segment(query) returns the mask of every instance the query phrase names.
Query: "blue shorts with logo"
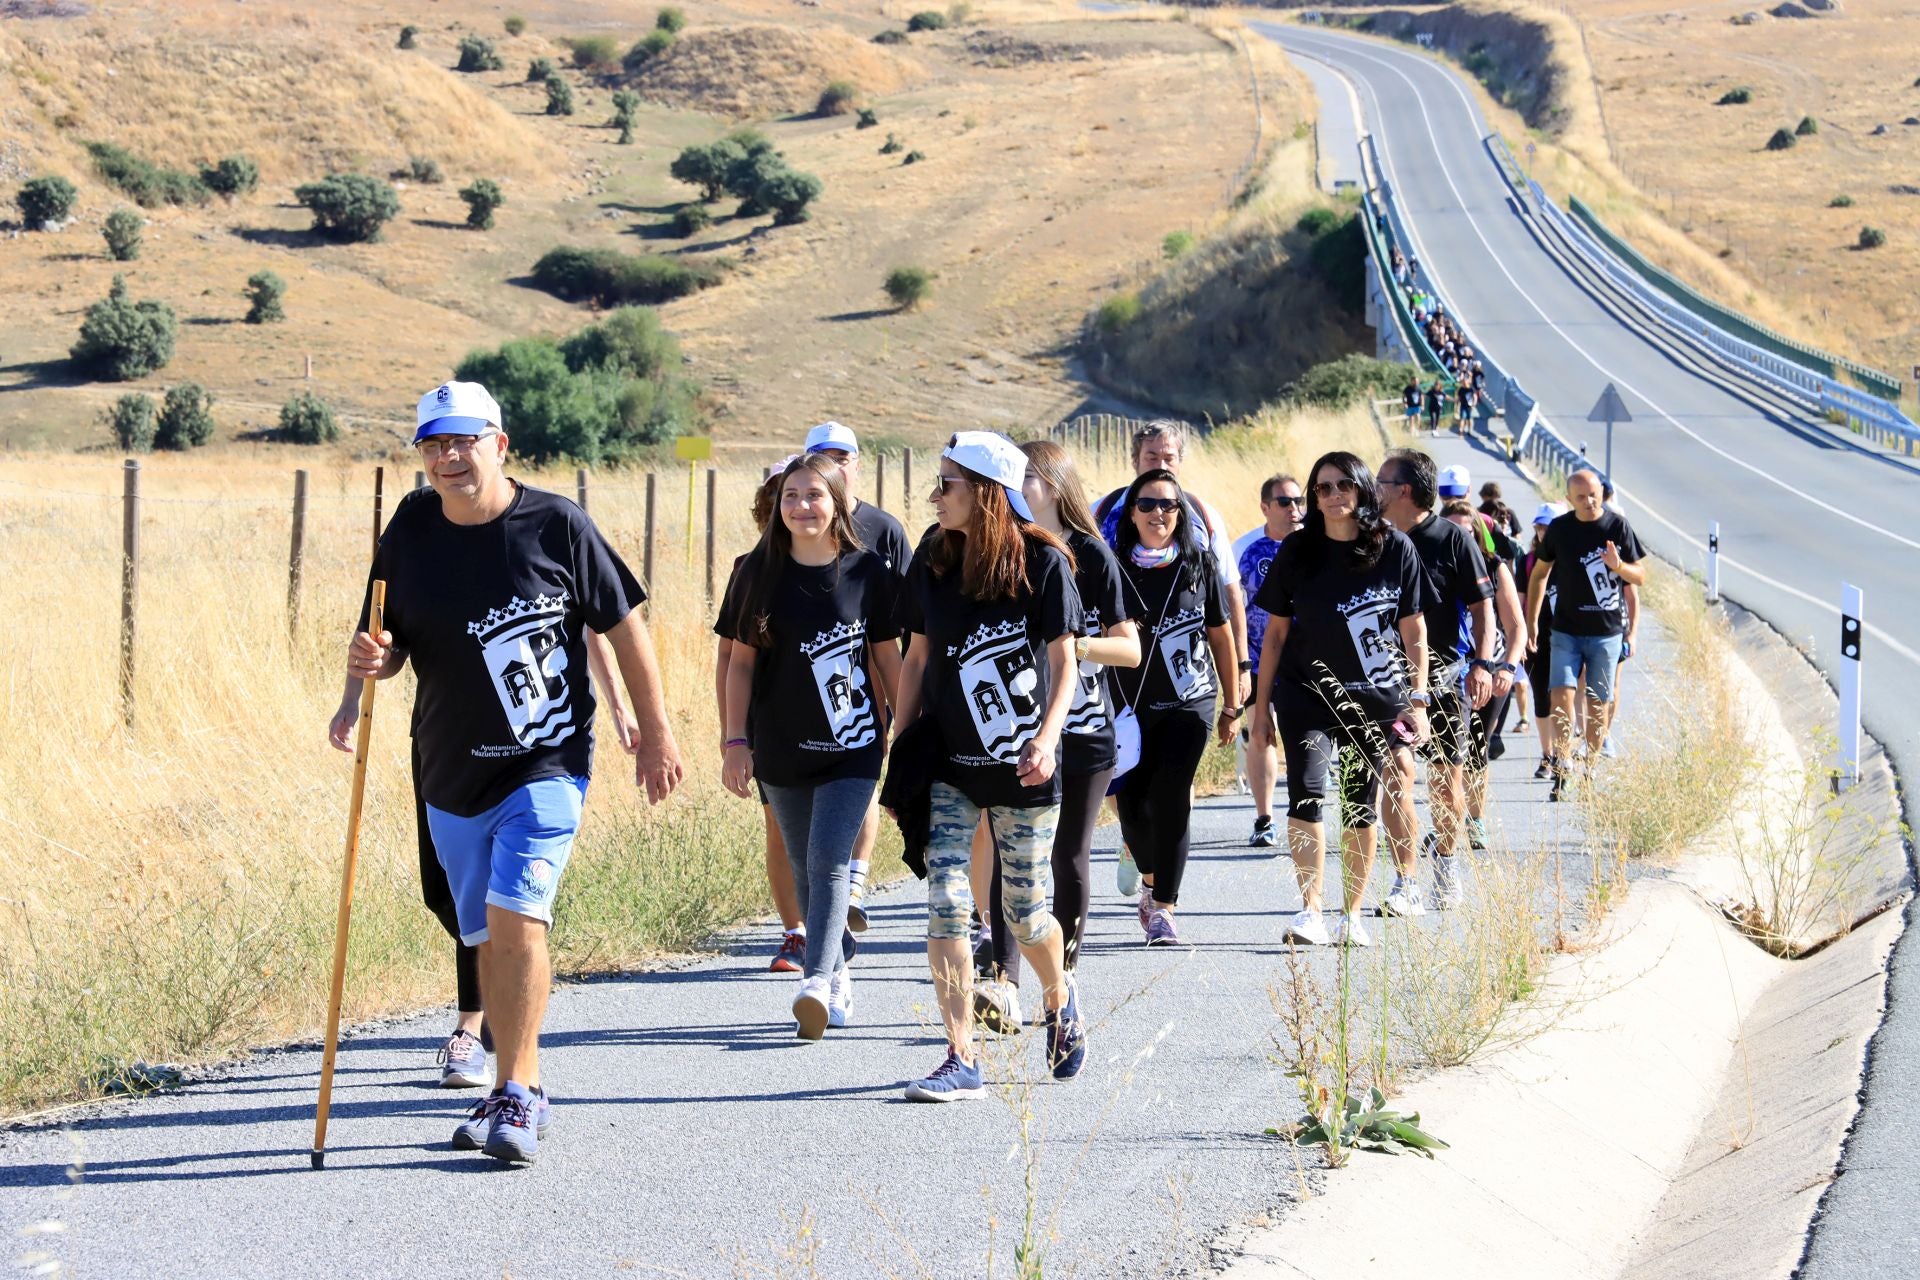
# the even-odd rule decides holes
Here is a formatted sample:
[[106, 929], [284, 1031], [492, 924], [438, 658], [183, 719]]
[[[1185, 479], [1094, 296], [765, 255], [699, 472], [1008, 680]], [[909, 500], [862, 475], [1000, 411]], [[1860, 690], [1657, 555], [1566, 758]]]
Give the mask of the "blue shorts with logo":
[[552, 924], [552, 905], [580, 823], [587, 781], [583, 776], [540, 779], [519, 787], [493, 808], [473, 817], [460, 817], [427, 805], [430, 830], [439, 861], [447, 873], [462, 942], [470, 947], [488, 941], [487, 907], [491, 905]]

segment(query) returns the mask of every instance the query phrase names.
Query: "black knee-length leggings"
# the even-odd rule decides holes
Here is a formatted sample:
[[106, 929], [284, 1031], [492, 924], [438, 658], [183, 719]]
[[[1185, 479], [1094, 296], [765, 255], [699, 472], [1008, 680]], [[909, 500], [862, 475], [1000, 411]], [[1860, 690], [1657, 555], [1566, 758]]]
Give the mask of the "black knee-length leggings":
[[461, 943], [453, 896], [448, 879], [432, 841], [426, 804], [421, 789], [421, 761], [416, 740], [411, 755], [413, 789], [416, 806], [419, 861], [423, 900], [454, 941], [456, 952], [457, 1010], [462, 1013], [481, 1012], [483, 1005], [477, 971], [477, 954], [474, 949]]
[[1339, 785], [1345, 827], [1356, 830], [1368, 829], [1378, 823], [1378, 801], [1389, 744], [1395, 741], [1390, 722], [1376, 725], [1315, 723], [1298, 714], [1289, 716], [1283, 707], [1280, 715], [1282, 744], [1287, 768], [1288, 817], [1320, 823], [1336, 749], [1344, 748]]
[[1152, 876], [1154, 901], [1175, 906], [1188, 860], [1193, 781], [1206, 748], [1212, 717], [1210, 703], [1207, 708], [1163, 713], [1154, 718], [1141, 717], [1141, 752], [1139, 761], [1115, 799], [1123, 837], [1143, 877]]
[[[1096, 773], [1062, 777], [1062, 802], [1051, 856], [1052, 912], [1062, 931], [1065, 964], [1070, 970], [1076, 966], [1090, 904], [1089, 864], [1092, 841], [1099, 822], [1100, 808], [1113, 774], [1111, 767]], [[990, 899], [994, 963], [1005, 977], [1017, 985], [1022, 973], [1020, 953], [1004, 915], [999, 859], [996, 852]]]

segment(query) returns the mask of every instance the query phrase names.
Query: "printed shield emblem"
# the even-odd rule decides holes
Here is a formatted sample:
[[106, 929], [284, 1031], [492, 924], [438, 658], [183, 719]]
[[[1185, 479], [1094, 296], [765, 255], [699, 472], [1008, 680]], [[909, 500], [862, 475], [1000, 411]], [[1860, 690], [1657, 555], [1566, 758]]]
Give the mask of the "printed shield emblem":
[[1038, 675], [1022, 621], [977, 628], [962, 647], [957, 659], [960, 684], [985, 754], [1004, 763], [1017, 763], [1022, 748], [1037, 730], [1041, 718], [1037, 699]]
[[1201, 609], [1189, 608], [1172, 615], [1155, 637], [1155, 643], [1177, 699], [1186, 702], [1207, 696], [1215, 687], [1209, 653], [1203, 628], [1204, 620]]
[[[1074, 696], [1063, 732], [1082, 735], [1098, 733], [1107, 721], [1108, 713], [1104, 697], [1105, 682], [1101, 677], [1099, 664], [1089, 661], [1077, 662]], [[1084, 622], [1085, 634], [1096, 637], [1100, 634], [1099, 616], [1096, 610], [1088, 609]]]
[[810, 663], [815, 686], [834, 739], [842, 747], [850, 750], [871, 745], [877, 736], [877, 724], [865, 666], [864, 621], [842, 624], [816, 635], [812, 642], [799, 646]]
[[1392, 687], [1399, 679], [1404, 661], [1399, 646], [1394, 619], [1398, 600], [1398, 590], [1388, 587], [1379, 587], [1362, 592], [1337, 606], [1347, 624], [1352, 642], [1368, 683], [1379, 688]]
[[1621, 607], [1619, 580], [1604, 563], [1604, 550], [1597, 549], [1582, 558], [1582, 564], [1590, 583], [1593, 596], [1600, 610], [1607, 612], [1618, 612]]
[[529, 602], [516, 596], [506, 608], [491, 610], [483, 621], [468, 624], [468, 632], [480, 643], [495, 693], [518, 745], [527, 748], [556, 745], [570, 738], [576, 729], [562, 628], [567, 598], [564, 592], [554, 596], [540, 596]]

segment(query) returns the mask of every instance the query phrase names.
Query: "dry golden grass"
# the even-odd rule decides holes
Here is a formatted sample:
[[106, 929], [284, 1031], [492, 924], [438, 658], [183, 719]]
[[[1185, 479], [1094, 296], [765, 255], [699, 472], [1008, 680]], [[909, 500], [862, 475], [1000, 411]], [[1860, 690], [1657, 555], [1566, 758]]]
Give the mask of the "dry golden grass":
[[847, 80], [871, 97], [888, 96], [925, 82], [928, 69], [913, 57], [834, 28], [799, 30], [788, 26], [754, 25], [720, 28], [694, 26], [685, 31], [668, 54], [649, 63], [628, 83], [649, 100], [735, 118], [758, 118], [811, 110], [829, 81]]

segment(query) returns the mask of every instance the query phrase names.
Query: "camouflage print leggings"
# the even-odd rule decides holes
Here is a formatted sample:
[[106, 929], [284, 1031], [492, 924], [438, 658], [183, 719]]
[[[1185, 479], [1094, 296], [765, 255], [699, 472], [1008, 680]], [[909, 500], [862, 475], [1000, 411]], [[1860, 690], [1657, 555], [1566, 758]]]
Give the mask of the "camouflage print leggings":
[[[991, 807], [985, 810], [1000, 864], [1005, 919], [1015, 939], [1026, 946], [1042, 942], [1057, 925], [1050, 910], [1052, 852], [1060, 806], [1018, 807]], [[965, 939], [973, 904], [969, 876], [972, 838], [983, 810], [956, 788], [937, 781], [931, 787], [931, 831], [926, 860], [928, 872], [928, 938]]]

